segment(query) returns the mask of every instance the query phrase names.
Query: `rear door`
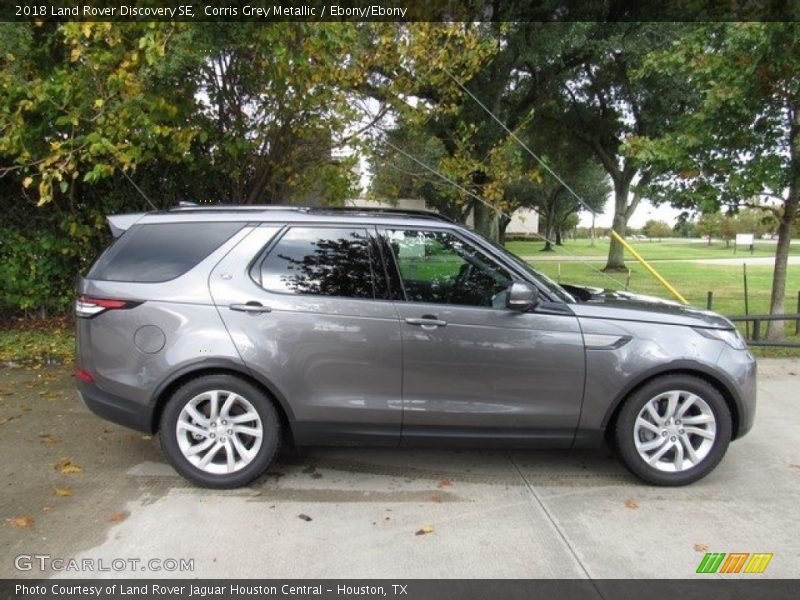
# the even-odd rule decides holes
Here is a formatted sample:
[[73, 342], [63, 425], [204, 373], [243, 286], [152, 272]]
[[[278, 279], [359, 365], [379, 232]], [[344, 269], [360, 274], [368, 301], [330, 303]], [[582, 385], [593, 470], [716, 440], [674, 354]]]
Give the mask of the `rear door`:
[[403, 347], [403, 443], [467, 440], [472, 444], [483, 440], [493, 445], [570, 446], [580, 415], [584, 381], [584, 347], [577, 319], [567, 311], [563, 313], [534, 310], [524, 313], [505, 308], [506, 290], [517, 276], [469, 240], [451, 230], [388, 228], [383, 231], [403, 295], [396, 305], [401, 319]]
[[251, 235], [215, 267], [210, 279], [211, 293], [244, 363], [274, 388], [273, 392], [283, 397], [293, 413], [293, 432], [298, 444], [366, 442], [391, 445], [399, 443], [402, 414], [400, 325], [393, 303], [386, 296], [385, 272], [378, 258], [374, 229], [361, 225], [318, 225], [296, 224], [282, 228], [264, 225]]

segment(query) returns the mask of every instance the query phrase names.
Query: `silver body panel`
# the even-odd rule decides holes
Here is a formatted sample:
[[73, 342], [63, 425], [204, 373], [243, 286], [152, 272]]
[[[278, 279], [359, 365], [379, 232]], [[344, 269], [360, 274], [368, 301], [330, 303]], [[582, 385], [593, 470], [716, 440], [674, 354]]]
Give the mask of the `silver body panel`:
[[[755, 362], [748, 352], [698, 334], [693, 328], [731, 328], [726, 318], [694, 308], [618, 297], [571, 303], [547, 295], [547, 286], [459, 226], [430, 218], [398, 215], [315, 214], [292, 210], [191, 210], [139, 215], [113, 220], [117, 227], [164, 222], [238, 221], [243, 228], [182, 276], [162, 283], [136, 283], [82, 279], [78, 290], [81, 295], [137, 301], [139, 305], [77, 320], [77, 366], [92, 374], [95, 384], [78, 384], [89, 405], [104, 417], [152, 432], [171, 389], [187, 378], [210, 370], [235, 372], [262, 385], [280, 406], [295, 441], [300, 444], [474, 444], [561, 447], [597, 445], [620, 402], [637, 386], [659, 374], [680, 371], [706, 377], [721, 389], [735, 411], [735, 436], [742, 436], [752, 425], [755, 408]], [[287, 224], [361, 226], [374, 233], [387, 226], [416, 227], [456, 231], [506, 266], [516, 277], [540, 288], [542, 302], [531, 311], [406, 302], [403, 298], [356, 299], [276, 293], [265, 290], [250, 277], [250, 266], [258, 254]], [[269, 312], [243, 312], [230, 306], [256, 302]], [[406, 321], [432, 317], [445, 324], [426, 328]], [[619, 341], [605, 347], [599, 340]]]

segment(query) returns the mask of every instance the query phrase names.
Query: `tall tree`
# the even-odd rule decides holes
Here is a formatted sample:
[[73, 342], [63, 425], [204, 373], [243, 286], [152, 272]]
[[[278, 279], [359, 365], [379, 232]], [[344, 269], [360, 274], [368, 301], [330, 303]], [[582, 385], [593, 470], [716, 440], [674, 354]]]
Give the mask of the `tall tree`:
[[[642, 72], [643, 79], [658, 71], [672, 78], [691, 81], [696, 93], [692, 107], [680, 120], [675, 129], [662, 135], [631, 141], [631, 149], [642, 160], [652, 164], [657, 173], [654, 182], [655, 191], [667, 195], [674, 205], [713, 211], [725, 204], [735, 210], [742, 206], [759, 207], [773, 212], [778, 221], [778, 234], [769, 312], [776, 314], [784, 311], [789, 248], [794, 225], [797, 220], [800, 189], [800, 30], [798, 23], [725, 23], [705, 26], [679, 39], [670, 49], [653, 54]], [[783, 336], [783, 323], [771, 321], [768, 336], [774, 340]]]
[[[525, 25], [530, 43], [521, 61], [516, 92], [537, 108], [537, 118], [550, 120], [587, 147], [602, 164], [613, 184], [614, 194], [613, 228], [624, 236], [628, 221], [638, 207], [645, 185], [652, 176], [647, 165], [625, 150], [625, 145], [632, 137], [659, 136], [670, 129], [685, 107], [686, 87], [683, 82], [652, 72], [646, 77], [635, 77], [647, 55], [655, 49], [670, 47], [677, 34], [688, 26], [684, 24], [656, 23], [572, 23]], [[623, 247], [612, 238], [605, 270], [625, 270]]]
[[[0, 155], [4, 160], [0, 173], [22, 173], [26, 189], [35, 189], [40, 202], [47, 203], [57, 194], [71, 194], [80, 183], [95, 183], [121, 169], [130, 173], [149, 161], [195, 164], [204, 178], [218, 181], [222, 196], [211, 200], [245, 203], [268, 203], [292, 200], [336, 202], [348, 196], [354, 183], [352, 152], [342, 152], [334, 159], [334, 149], [357, 150], [359, 133], [369, 126], [355, 105], [366, 94], [389, 101], [412, 89], [434, 94], [446, 105], [451, 97], [430, 72], [425, 60], [437, 60], [466, 77], [484, 50], [461, 24], [327, 23], [224, 24], [220, 23], [96, 23], [4, 24], [0, 44], [0, 104], [14, 109], [0, 112]], [[404, 76], [410, 68], [415, 77]]]
[[[528, 147], [535, 147], [540, 153], [540, 158], [565, 182], [578, 198], [560, 181], [548, 174], [535, 181], [527, 180], [516, 180], [507, 193], [515, 200], [510, 205], [515, 209], [520, 207], [531, 208], [539, 214], [540, 220], [539, 228], [546, 241], [542, 251], [553, 251], [552, 245], [561, 243], [561, 234], [572, 215], [582, 210], [601, 211], [611, 189], [606, 172], [594, 155], [587, 147], [568, 136], [559, 136], [550, 123], [544, 123], [537, 127], [532, 122], [522, 138]], [[534, 169], [539, 166], [534, 158], [525, 153], [523, 170]]]

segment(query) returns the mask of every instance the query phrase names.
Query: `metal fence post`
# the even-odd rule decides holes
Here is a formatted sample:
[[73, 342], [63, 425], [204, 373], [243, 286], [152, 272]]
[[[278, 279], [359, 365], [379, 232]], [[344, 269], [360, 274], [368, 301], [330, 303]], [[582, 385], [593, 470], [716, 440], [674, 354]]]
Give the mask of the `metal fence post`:
[[[795, 320], [795, 335], [800, 335], [800, 318], [799, 318]], [[797, 314], [800, 315], [800, 291], [798, 291], [797, 304]]]
[[[747, 267], [746, 263], [743, 263], [743, 270], [744, 292], [744, 300], [745, 316], [749, 315], [748, 287], [747, 274]], [[746, 321], [746, 337], [749, 337], [749, 321]]]

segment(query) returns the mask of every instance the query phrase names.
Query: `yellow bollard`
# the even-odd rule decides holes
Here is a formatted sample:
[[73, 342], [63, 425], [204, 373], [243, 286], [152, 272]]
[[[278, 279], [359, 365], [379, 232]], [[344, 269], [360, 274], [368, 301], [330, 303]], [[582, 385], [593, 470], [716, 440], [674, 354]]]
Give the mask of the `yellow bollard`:
[[629, 252], [669, 291], [680, 301], [685, 304], [690, 304], [687, 300], [670, 284], [648, 263], [627, 243], [625, 239], [612, 229], [611, 234], [618, 242], [622, 244], [625, 249]]

